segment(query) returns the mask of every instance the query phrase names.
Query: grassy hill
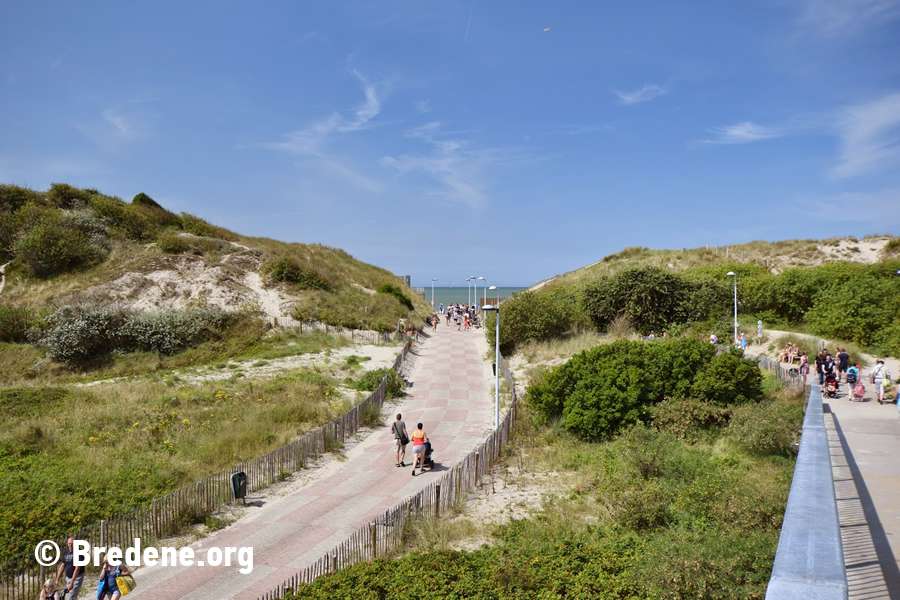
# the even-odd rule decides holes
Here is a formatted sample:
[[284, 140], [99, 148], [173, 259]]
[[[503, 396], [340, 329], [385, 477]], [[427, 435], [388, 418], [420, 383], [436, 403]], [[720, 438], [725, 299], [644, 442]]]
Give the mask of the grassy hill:
[[508, 352], [525, 342], [540, 343], [568, 338], [579, 332], [602, 332], [706, 336], [715, 332], [721, 340], [731, 338], [732, 282], [727, 273], [737, 273], [740, 323], [752, 337], [759, 318], [768, 326], [805, 331], [835, 340], [850, 341], [877, 354], [900, 354], [900, 238], [885, 236], [859, 238], [749, 243], [725, 248], [705, 248], [681, 250], [654, 250], [646, 248], [628, 248], [588, 266], [541, 282], [506, 303], [502, 344]]
[[192, 480], [269, 451], [341, 413], [366, 391], [372, 369], [392, 363], [396, 348], [350, 347], [346, 339], [320, 333], [303, 333], [286, 326], [312, 320], [340, 326], [381, 331], [395, 330], [400, 319], [419, 319], [429, 307], [391, 272], [362, 262], [336, 248], [242, 236], [188, 214], [173, 214], [143, 193], [128, 202], [95, 191], [57, 184], [44, 193], [10, 185], [0, 185], [0, 265], [7, 264], [4, 290], [0, 293], [0, 407], [7, 425], [0, 429], [0, 535], [0, 572], [15, 571], [28, 557], [33, 543], [129, 510]]

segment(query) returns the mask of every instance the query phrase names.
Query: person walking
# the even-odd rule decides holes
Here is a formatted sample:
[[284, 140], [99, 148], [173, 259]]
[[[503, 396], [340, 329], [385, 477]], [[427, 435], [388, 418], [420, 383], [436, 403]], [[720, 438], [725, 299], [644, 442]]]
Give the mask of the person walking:
[[111, 564], [108, 554], [106, 554], [100, 573], [100, 580], [97, 593], [97, 600], [105, 600], [108, 598], [111, 600], [119, 600], [122, 594], [118, 586], [117, 577], [131, 575], [128, 567], [123, 563], [117, 566]]
[[424, 469], [424, 465], [426, 444], [428, 440], [427, 435], [423, 428], [423, 424], [419, 422], [416, 429], [412, 434], [411, 439], [412, 439], [414, 456], [412, 476], [416, 476], [416, 471], [417, 465], [420, 469], [420, 471]]
[[802, 385], [805, 387], [807, 384], [807, 380], [809, 372], [809, 363], [808, 356], [806, 352], [802, 352], [800, 358], [799, 372], [802, 378]]
[[846, 349], [847, 348], [838, 348], [837, 360], [838, 364], [838, 374], [839, 380], [842, 375], [846, 382], [846, 374], [848, 370], [849, 366], [849, 362], [850, 356]]
[[825, 357], [824, 350], [820, 350], [816, 357], [815, 362], [815, 366], [818, 377], [819, 385], [824, 385], [825, 373], [824, 369]]
[[74, 566], [74, 537], [68, 534], [65, 549], [58, 567], [55, 581], [55, 585], [59, 586], [64, 576], [65, 584], [65, 593], [64, 600], [77, 600], [84, 578], [84, 566]]
[[884, 403], [884, 399], [885, 381], [887, 376], [884, 361], [878, 358], [876, 365], [871, 374], [871, 380], [875, 387], [875, 395], [880, 405]]
[[748, 344], [748, 340], [744, 332], [742, 332], [741, 331], [739, 341], [740, 339], [740, 346], [741, 350], [745, 352], [747, 348]]
[[392, 431], [394, 435], [396, 444], [396, 450], [395, 455], [397, 468], [405, 466], [405, 449], [410, 440], [405, 423], [402, 419], [401, 413], [397, 413], [395, 422], [392, 425]]

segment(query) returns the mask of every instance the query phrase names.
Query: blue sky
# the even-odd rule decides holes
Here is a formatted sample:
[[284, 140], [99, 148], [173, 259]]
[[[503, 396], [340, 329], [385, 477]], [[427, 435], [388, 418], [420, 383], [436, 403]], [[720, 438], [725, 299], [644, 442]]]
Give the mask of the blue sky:
[[40, 188], [60, 180], [129, 198], [142, 190], [175, 210], [188, 211], [243, 233], [336, 246], [424, 285], [436, 276], [442, 284], [461, 284], [469, 274], [484, 274], [497, 284], [527, 284], [588, 263], [625, 246], [673, 247], [900, 231], [900, 0], [768, 0], [741, 2], [503, 2], [381, 0], [377, 2], [3, 2], [0, 10], [0, 180]]

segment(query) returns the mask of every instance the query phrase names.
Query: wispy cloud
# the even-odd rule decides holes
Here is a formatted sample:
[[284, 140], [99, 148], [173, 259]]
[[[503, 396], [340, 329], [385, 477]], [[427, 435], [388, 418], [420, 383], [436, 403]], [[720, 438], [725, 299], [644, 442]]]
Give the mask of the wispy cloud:
[[148, 120], [150, 116], [146, 113], [133, 110], [126, 110], [116, 107], [108, 107], [93, 117], [79, 120], [74, 126], [83, 135], [102, 148], [109, 150], [115, 150], [127, 144], [146, 138], [149, 134]]
[[621, 104], [628, 106], [650, 101], [667, 93], [666, 89], [658, 85], [652, 84], [647, 84], [638, 89], [630, 91], [624, 91], [616, 90], [613, 92], [618, 98]]
[[803, 198], [793, 206], [808, 206], [813, 204], [819, 208], [811, 213], [805, 212], [805, 216], [811, 216], [818, 220], [866, 224], [883, 229], [900, 226], [900, 188], [887, 188], [879, 190], [863, 192], [852, 191], [820, 196], [811, 196]]
[[357, 71], [353, 69], [352, 74], [360, 83], [364, 97], [363, 101], [347, 115], [335, 112], [314, 121], [304, 128], [292, 131], [283, 135], [281, 140], [259, 144], [264, 148], [288, 153], [316, 161], [317, 166], [367, 191], [379, 191], [382, 187], [377, 181], [356, 170], [347, 162], [329, 154], [326, 149], [330, 141], [343, 134], [358, 132], [370, 128], [374, 119], [381, 113], [382, 100], [377, 87]]
[[490, 167], [499, 163], [503, 154], [499, 150], [475, 148], [471, 142], [444, 131], [440, 122], [434, 121], [407, 132], [407, 137], [419, 140], [425, 144], [427, 152], [421, 155], [384, 156], [381, 163], [402, 173], [418, 172], [426, 174], [437, 186], [429, 194], [455, 203], [459, 203], [475, 208], [483, 206], [488, 198], [486, 174]]
[[711, 137], [701, 140], [703, 143], [712, 144], [745, 144], [780, 137], [784, 134], [778, 129], [759, 125], [749, 121], [743, 121], [735, 124], [714, 128], [709, 131]]
[[838, 130], [841, 140], [841, 149], [840, 160], [832, 173], [837, 177], [851, 177], [889, 166], [900, 165], [900, 93], [894, 93], [871, 102], [850, 107], [843, 112], [838, 122]]
[[825, 36], [834, 36], [855, 33], [867, 27], [885, 24], [900, 17], [900, 0], [806, 0], [802, 4], [802, 12], [800, 18], [801, 25]]

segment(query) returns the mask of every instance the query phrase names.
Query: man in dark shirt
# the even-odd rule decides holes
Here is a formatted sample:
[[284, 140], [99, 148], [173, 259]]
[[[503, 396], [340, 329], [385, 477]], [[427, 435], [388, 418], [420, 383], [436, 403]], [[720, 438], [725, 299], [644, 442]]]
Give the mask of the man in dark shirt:
[[816, 372], [818, 376], [819, 381], [819, 385], [822, 385], [824, 383], [825, 373], [824, 367], [825, 359], [824, 351], [820, 351], [817, 355], [815, 361]]
[[70, 534], [67, 538], [66, 547], [63, 553], [61, 562], [59, 564], [56, 577], [56, 585], [58, 586], [64, 574], [66, 586], [65, 600], [77, 600], [81, 588], [83, 583], [84, 573], [84, 567], [74, 565], [74, 537]]
[[849, 367], [849, 354], [845, 348], [840, 348], [837, 356], [838, 360], [838, 368], [839, 378], [846, 375]]

